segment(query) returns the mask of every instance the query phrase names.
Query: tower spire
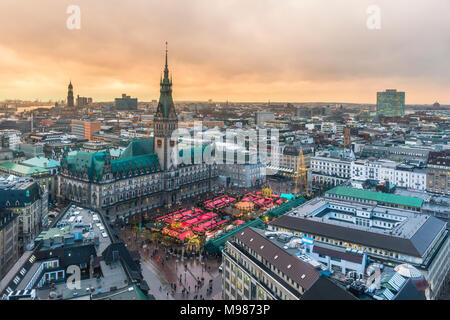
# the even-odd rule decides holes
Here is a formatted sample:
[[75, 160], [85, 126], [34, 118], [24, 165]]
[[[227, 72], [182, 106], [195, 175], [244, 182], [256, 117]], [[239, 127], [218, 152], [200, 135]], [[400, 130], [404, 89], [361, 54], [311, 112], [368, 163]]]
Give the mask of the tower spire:
[[169, 74], [168, 65], [168, 43], [167, 41], [165, 42], [166, 48], [165, 61], [164, 78], [167, 79], [168, 79]]
[[167, 41], [165, 42], [166, 46], [166, 53], [165, 66], [168, 67], [168, 43]]

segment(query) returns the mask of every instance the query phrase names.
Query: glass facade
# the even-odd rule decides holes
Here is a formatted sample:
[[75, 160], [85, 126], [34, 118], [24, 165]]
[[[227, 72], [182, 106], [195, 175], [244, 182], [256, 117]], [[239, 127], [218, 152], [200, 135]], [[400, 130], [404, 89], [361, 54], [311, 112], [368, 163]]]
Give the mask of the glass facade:
[[399, 92], [396, 90], [387, 90], [384, 92], [377, 92], [377, 115], [378, 117], [382, 116], [386, 117], [405, 116], [405, 92]]

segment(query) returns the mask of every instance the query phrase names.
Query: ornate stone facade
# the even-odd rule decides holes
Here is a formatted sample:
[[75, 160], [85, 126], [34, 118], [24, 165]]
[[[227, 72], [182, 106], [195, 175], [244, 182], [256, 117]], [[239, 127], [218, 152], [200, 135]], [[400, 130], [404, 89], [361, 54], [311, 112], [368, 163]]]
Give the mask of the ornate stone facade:
[[178, 121], [172, 97], [172, 82], [169, 78], [166, 49], [166, 61], [164, 73], [164, 77], [161, 81], [161, 94], [154, 121], [154, 138], [132, 141], [118, 159], [111, 159], [109, 152], [95, 153], [77, 151], [67, 154], [62, 161], [58, 185], [58, 193], [60, 198], [72, 201], [103, 212], [113, 220], [120, 218], [124, 219], [136, 215], [149, 216], [158, 214], [156, 208], [173, 206], [183, 200], [197, 196], [217, 189], [218, 172], [216, 164], [185, 164], [177, 165], [178, 161], [173, 161], [174, 153], [179, 157], [181, 152], [191, 152], [185, 149], [178, 151], [176, 141], [171, 140], [172, 132], [178, 128]]

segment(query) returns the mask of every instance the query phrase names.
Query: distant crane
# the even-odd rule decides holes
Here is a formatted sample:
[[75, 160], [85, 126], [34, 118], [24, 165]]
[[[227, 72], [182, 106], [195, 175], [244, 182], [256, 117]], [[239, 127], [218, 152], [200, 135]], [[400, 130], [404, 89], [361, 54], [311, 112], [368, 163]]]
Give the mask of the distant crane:
[[295, 194], [297, 195], [301, 192], [299, 191], [303, 191], [306, 196], [308, 192], [307, 179], [307, 172], [308, 170], [305, 165], [304, 157], [302, 148], [300, 148], [300, 150], [297, 163], [297, 168], [294, 176], [295, 178]]

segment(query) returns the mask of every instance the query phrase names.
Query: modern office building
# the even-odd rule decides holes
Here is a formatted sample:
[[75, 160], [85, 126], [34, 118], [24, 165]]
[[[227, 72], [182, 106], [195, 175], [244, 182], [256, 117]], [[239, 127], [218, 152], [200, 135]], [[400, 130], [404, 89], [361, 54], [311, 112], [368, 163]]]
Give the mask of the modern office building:
[[389, 89], [384, 92], [377, 92], [377, 117], [403, 117], [405, 114], [405, 92], [399, 92], [394, 89]]
[[384, 265], [393, 268], [402, 264], [409, 264], [418, 269], [429, 284], [425, 294], [428, 299], [435, 299], [439, 293], [446, 278], [450, 265], [448, 230], [444, 221], [437, 218], [420, 213], [422, 199], [378, 193], [369, 193], [359, 190], [338, 190], [329, 193], [324, 197], [316, 198], [296, 208], [269, 224], [269, 230], [274, 231], [288, 232], [297, 236], [310, 238], [314, 245], [323, 245], [340, 250], [353, 250], [367, 254], [369, 262]]
[[93, 134], [101, 130], [101, 123], [97, 121], [83, 120], [72, 120], [71, 125], [71, 129], [72, 134], [76, 136], [81, 138], [85, 138], [89, 140], [93, 140]]
[[129, 96], [123, 93], [121, 98], [115, 98], [115, 106], [116, 110], [122, 111], [131, 110], [137, 110], [138, 106], [138, 99], [136, 98], [132, 98]]

